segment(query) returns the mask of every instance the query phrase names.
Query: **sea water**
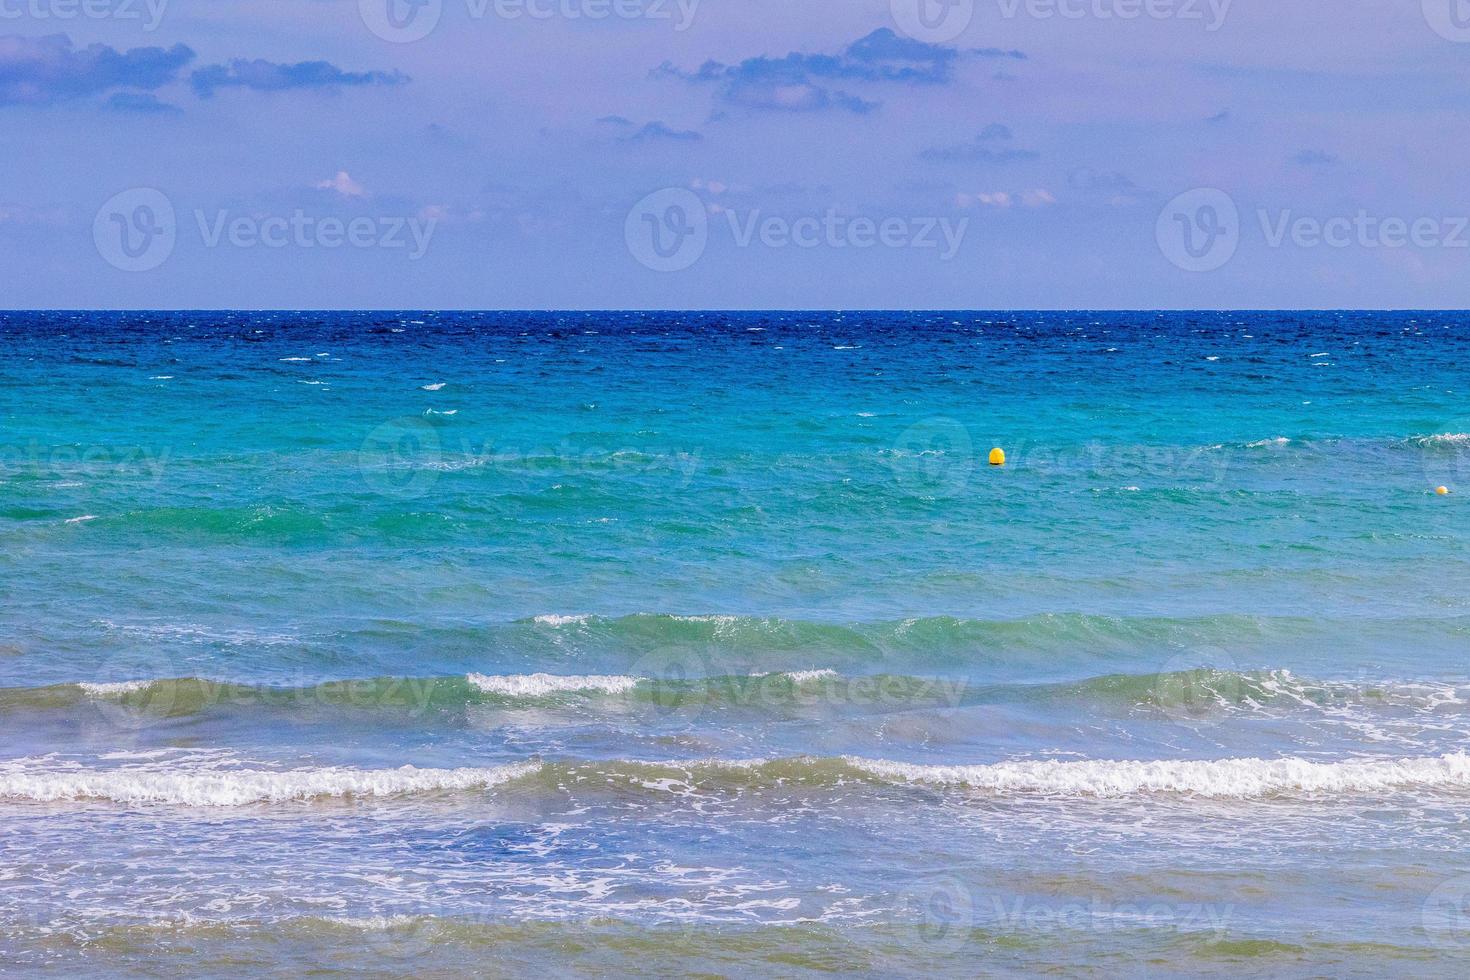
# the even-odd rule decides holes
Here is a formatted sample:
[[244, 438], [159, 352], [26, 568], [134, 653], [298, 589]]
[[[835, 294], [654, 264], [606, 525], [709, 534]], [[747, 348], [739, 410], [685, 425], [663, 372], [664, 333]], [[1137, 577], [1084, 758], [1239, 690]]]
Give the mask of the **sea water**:
[[1470, 320], [1453, 313], [199, 313], [0, 313], [0, 960], [21, 971], [129, 973], [708, 974], [1463, 974], [1470, 956], [1470, 376]]

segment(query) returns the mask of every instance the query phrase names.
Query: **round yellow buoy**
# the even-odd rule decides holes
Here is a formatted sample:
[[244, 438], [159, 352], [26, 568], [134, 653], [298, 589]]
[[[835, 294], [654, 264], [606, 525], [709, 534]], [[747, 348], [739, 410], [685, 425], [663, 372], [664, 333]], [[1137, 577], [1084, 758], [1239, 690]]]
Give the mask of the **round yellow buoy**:
[[1445, 486], [1440, 486], [1435, 489], [1435, 493], [1439, 495], [1447, 495], [1450, 493], [1449, 489]]
[[1006, 462], [1006, 458], [1004, 450], [1000, 448], [993, 448], [989, 455], [989, 463], [993, 466], [1004, 466]]

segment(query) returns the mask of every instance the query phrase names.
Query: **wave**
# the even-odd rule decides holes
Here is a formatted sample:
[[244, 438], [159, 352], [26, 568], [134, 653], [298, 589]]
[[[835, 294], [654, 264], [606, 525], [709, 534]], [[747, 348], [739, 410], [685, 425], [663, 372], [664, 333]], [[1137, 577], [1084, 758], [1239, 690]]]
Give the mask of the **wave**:
[[926, 764], [854, 757], [642, 762], [623, 760], [587, 762], [528, 762], [476, 768], [426, 769], [409, 766], [372, 770], [343, 767], [280, 769], [229, 766], [183, 767], [167, 763], [99, 769], [47, 757], [0, 764], [0, 799], [46, 803], [93, 800], [129, 805], [171, 805], [189, 807], [231, 807], [331, 799], [368, 799], [482, 791], [515, 783], [552, 792], [601, 789], [636, 790], [655, 800], [800, 786], [831, 788], [860, 784], [895, 787], [920, 786], [997, 797], [1019, 797], [1086, 801], [1158, 796], [1216, 800], [1316, 799], [1406, 793], [1470, 793], [1470, 755], [1459, 752], [1436, 757], [1315, 761], [1301, 758], [1193, 760], [1020, 760], [981, 764]]
[[579, 691], [597, 691], [612, 694], [625, 693], [638, 685], [643, 679], [624, 676], [559, 676], [541, 673], [528, 675], [511, 675], [489, 676], [472, 672], [467, 678], [469, 683], [483, 692], [514, 697], [539, 697], [555, 693]]
[[1278, 711], [1282, 710], [1329, 711], [1354, 708], [1380, 708], [1430, 712], [1470, 708], [1470, 683], [1418, 680], [1327, 681], [1304, 678], [1287, 669], [1235, 670], [1202, 667], [1150, 675], [1119, 674], [1096, 677], [1074, 684], [1047, 685], [1033, 690], [1048, 697], [1072, 696], [1084, 701], [1124, 703], [1140, 706], [1171, 708], [1186, 700], [1193, 710]]
[[1414, 445], [1429, 448], [1458, 448], [1470, 443], [1470, 433], [1442, 433], [1411, 437], [1408, 442]]
[[1322, 762], [1297, 758], [1269, 759], [1250, 758], [1201, 761], [1026, 761], [979, 765], [914, 765], [876, 760], [848, 759], [846, 763], [882, 779], [945, 786], [957, 786], [1000, 794], [1008, 793], [1074, 797], [1116, 798], [1146, 794], [1170, 794], [1216, 799], [1258, 799], [1276, 796], [1366, 794], [1401, 791], [1470, 790], [1470, 755], [1455, 753], [1431, 758]]
[[260, 684], [193, 677], [67, 683], [37, 687], [0, 689], [0, 710], [71, 708], [93, 704], [168, 717], [194, 714], [214, 709], [275, 707], [308, 710], [314, 708], [427, 710], [488, 703], [525, 704], [574, 703], [581, 707], [600, 697], [668, 706], [721, 704], [766, 707], [792, 704], [821, 686], [848, 685], [862, 688], [869, 698], [956, 703], [964, 682], [894, 675], [846, 677], [828, 668], [701, 677], [688, 675], [681, 664], [672, 664], [669, 676], [516, 674], [433, 677], [386, 677], [330, 681], [299, 686]]
[[384, 619], [335, 630], [272, 633], [225, 624], [98, 621], [110, 631], [143, 636], [162, 645], [161, 661], [191, 659], [198, 648], [271, 646], [270, 656], [344, 663], [363, 650], [373, 651], [379, 668], [389, 670], [404, 662], [420, 662], [427, 651], [461, 671], [478, 669], [486, 651], [493, 651], [496, 666], [528, 673], [555, 665], [575, 665], [581, 673], [646, 674], [645, 660], [678, 658], [690, 672], [706, 676], [822, 666], [854, 673], [873, 673], [891, 666], [904, 673], [975, 673], [990, 667], [1079, 675], [1091, 664], [1097, 671], [1146, 668], [1193, 651], [1229, 651], [1237, 661], [1270, 662], [1282, 651], [1331, 644], [1375, 653], [1386, 645], [1458, 650], [1470, 632], [1470, 616], [1383, 616], [1344, 621], [1308, 617], [1232, 613], [1179, 616], [1116, 616], [1062, 611], [1013, 618], [926, 617], [845, 623], [731, 614], [687, 615], [644, 613], [616, 616], [556, 613], [509, 621], [443, 624]]
[[193, 771], [146, 767], [84, 770], [76, 767], [50, 771], [7, 764], [0, 768], [0, 797], [46, 803], [73, 800], [100, 800], [126, 804], [170, 804], [193, 807], [225, 807], [342, 797], [369, 798], [488, 788], [531, 772], [535, 766], [511, 765], [487, 768], [419, 769], [409, 765], [398, 769], [368, 770], [339, 767], [288, 770], [224, 769]]
[[307, 712], [317, 709], [407, 711], [452, 710], [472, 705], [531, 705], [575, 707], [581, 716], [602, 709], [618, 715], [639, 705], [662, 709], [700, 707], [803, 712], [816, 705], [871, 711], [997, 704], [1023, 704], [1067, 711], [1098, 709], [1131, 712], [1184, 712], [1191, 715], [1237, 714], [1369, 717], [1379, 713], [1445, 718], [1470, 713], [1470, 682], [1414, 680], [1324, 681], [1301, 677], [1289, 670], [1224, 670], [1207, 667], [1154, 673], [1114, 674], [1058, 683], [975, 683], [960, 677], [893, 674], [844, 674], [829, 668], [703, 676], [688, 674], [683, 663], [670, 663], [666, 676], [521, 674], [373, 678], [329, 681], [299, 686], [256, 684], [191, 677], [68, 683], [41, 687], [0, 689], [0, 710], [76, 709], [95, 704], [119, 711], [173, 718], [216, 710], [271, 708]]

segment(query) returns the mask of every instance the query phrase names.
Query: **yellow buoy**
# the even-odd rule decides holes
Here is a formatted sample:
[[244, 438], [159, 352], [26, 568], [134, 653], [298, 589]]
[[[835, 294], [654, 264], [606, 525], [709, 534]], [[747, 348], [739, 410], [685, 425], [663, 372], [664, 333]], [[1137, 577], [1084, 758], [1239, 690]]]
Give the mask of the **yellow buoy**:
[[1004, 450], [1000, 448], [993, 448], [989, 455], [989, 463], [993, 466], [1004, 466], [1006, 462], [1006, 458]]
[[1446, 486], [1440, 486], [1435, 489], [1435, 493], [1439, 495], [1448, 495], [1450, 491]]

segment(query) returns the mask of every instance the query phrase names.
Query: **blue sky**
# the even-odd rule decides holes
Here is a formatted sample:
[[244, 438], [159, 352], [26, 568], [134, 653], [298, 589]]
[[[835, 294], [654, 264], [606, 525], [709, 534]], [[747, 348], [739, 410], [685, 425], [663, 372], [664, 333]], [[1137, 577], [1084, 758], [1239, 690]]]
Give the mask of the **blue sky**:
[[0, 257], [3, 307], [781, 308], [1470, 307], [1470, 138], [1470, 4], [1462, 0], [849, 0], [84, 0], [0, 0]]

